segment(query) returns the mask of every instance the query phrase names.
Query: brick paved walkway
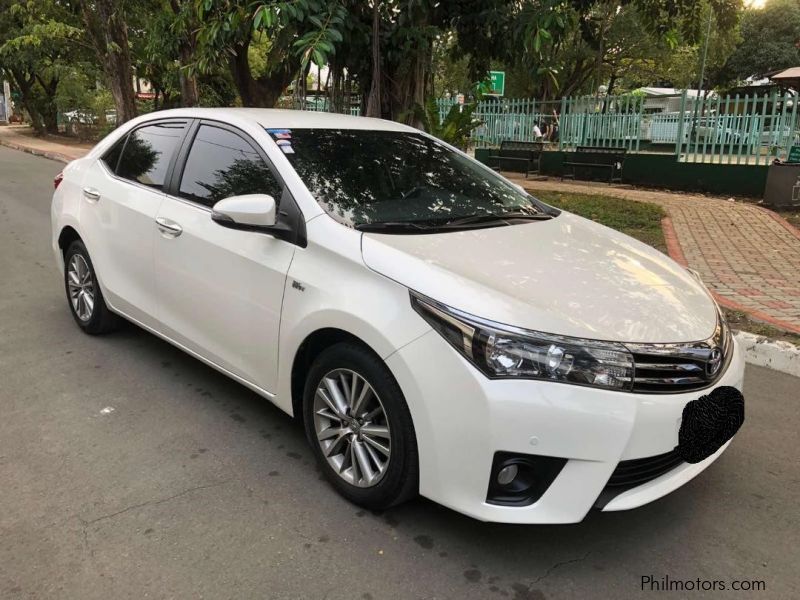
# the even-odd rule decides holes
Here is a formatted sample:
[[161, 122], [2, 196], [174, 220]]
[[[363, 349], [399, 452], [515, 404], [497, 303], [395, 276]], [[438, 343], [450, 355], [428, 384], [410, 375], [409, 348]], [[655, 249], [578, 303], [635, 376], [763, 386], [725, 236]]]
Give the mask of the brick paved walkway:
[[722, 305], [743, 311], [758, 319], [800, 334], [800, 231], [773, 212], [751, 204], [698, 195], [634, 189], [590, 182], [563, 182], [556, 180], [526, 180], [514, 174], [505, 174], [533, 192], [540, 190], [596, 194], [654, 203], [663, 207], [668, 215], [663, 224], [670, 257], [697, 271]]

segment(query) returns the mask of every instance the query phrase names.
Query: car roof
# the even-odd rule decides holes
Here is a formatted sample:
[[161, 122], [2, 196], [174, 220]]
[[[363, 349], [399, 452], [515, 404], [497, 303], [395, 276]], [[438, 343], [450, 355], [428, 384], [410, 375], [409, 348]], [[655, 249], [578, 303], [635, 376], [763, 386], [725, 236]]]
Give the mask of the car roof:
[[392, 121], [379, 119], [323, 112], [282, 109], [248, 108], [182, 108], [148, 113], [147, 117], [174, 117], [215, 119], [224, 121], [229, 118], [239, 121], [244, 120], [252, 121], [265, 128], [363, 129], [367, 130], [404, 131], [414, 132], [419, 131], [406, 125]]

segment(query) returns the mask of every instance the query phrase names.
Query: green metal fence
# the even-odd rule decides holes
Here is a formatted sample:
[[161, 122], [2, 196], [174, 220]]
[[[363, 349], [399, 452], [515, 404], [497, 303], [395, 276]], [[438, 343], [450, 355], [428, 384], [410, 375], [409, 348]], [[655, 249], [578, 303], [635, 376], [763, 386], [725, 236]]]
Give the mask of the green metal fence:
[[[540, 101], [531, 98], [505, 99], [490, 97], [479, 102], [474, 113], [475, 118], [482, 123], [472, 132], [471, 141], [478, 148], [499, 145], [503, 140], [524, 141], [555, 141], [558, 112], [560, 101]], [[458, 102], [454, 99], [439, 99], [437, 103], [440, 119], [443, 120], [452, 107]]]
[[[531, 98], [510, 99], [489, 97], [479, 101], [474, 114], [481, 124], [472, 132], [471, 141], [476, 148], [498, 146], [504, 140], [545, 142], [550, 149], [569, 151], [581, 146], [591, 146], [625, 148], [629, 152], [656, 152], [673, 154], [677, 161], [726, 164], [765, 165], [775, 158], [785, 159], [792, 145], [800, 144], [800, 127], [796, 95], [773, 92], [719, 96], [712, 93], [696, 98], [684, 93], [668, 97], [646, 98], [638, 95], [573, 97], [554, 101], [541, 101]], [[330, 111], [326, 98], [317, 98], [305, 105], [304, 110]], [[440, 119], [444, 119], [457, 100], [441, 99], [437, 101]], [[359, 106], [354, 103], [349, 110], [350, 114], [360, 115]]]
[[679, 160], [685, 162], [765, 165], [774, 159], [785, 159], [792, 145], [800, 143], [798, 125], [797, 96], [793, 94], [780, 94], [774, 90], [766, 93], [741, 94], [700, 98], [692, 110], [683, 110], [677, 115], [678, 129], [675, 151]]
[[[291, 108], [298, 110], [317, 112], [333, 112], [329, 98], [321, 96], [322, 97], [307, 98], [303, 104], [294, 98], [291, 101]], [[338, 111], [345, 114], [349, 114], [353, 116], [361, 116], [360, 99], [354, 99], [346, 110]]]
[[636, 151], [640, 149], [643, 98], [637, 96], [603, 97], [590, 97], [566, 98], [562, 99], [559, 121], [559, 150], [569, 150], [581, 146], [609, 147], [624, 148], [629, 151]]

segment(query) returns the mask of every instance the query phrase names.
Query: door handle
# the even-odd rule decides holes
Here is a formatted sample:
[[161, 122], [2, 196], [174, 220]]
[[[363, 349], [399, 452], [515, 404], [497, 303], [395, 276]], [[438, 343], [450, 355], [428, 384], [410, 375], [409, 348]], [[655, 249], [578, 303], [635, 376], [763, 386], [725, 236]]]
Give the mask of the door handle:
[[182, 227], [178, 223], [162, 217], [159, 217], [155, 219], [158, 228], [165, 237], [176, 237], [180, 236], [182, 232]]
[[101, 196], [100, 192], [94, 188], [90, 187], [86, 187], [82, 189], [84, 197], [91, 202], [98, 202]]

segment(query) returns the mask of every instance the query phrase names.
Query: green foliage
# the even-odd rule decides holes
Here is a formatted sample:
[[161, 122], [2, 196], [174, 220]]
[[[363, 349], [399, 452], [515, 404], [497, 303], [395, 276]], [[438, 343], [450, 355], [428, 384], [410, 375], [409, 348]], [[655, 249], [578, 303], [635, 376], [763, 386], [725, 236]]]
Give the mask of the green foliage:
[[728, 67], [739, 80], [752, 76], [760, 78], [773, 72], [800, 65], [800, 48], [797, 43], [800, 39], [800, 4], [795, 0], [768, 0], [763, 9], [748, 9], [742, 14], [741, 33], [741, 41], [728, 62]]
[[477, 101], [463, 105], [455, 104], [450, 108], [444, 119], [440, 119], [440, 111], [435, 99], [431, 96], [423, 106], [415, 105], [414, 110], [415, 116], [422, 124], [425, 131], [438, 138], [460, 149], [465, 150], [472, 131], [483, 123], [474, 116], [477, 105]]
[[56, 96], [61, 78], [71, 78], [88, 57], [88, 53], [81, 41], [82, 31], [75, 15], [63, 3], [56, 0], [28, 0], [24, 3], [11, 0], [0, 0], [0, 72], [5, 75], [20, 92], [26, 109], [35, 128], [40, 132], [47, 130], [53, 132], [56, 127]]

